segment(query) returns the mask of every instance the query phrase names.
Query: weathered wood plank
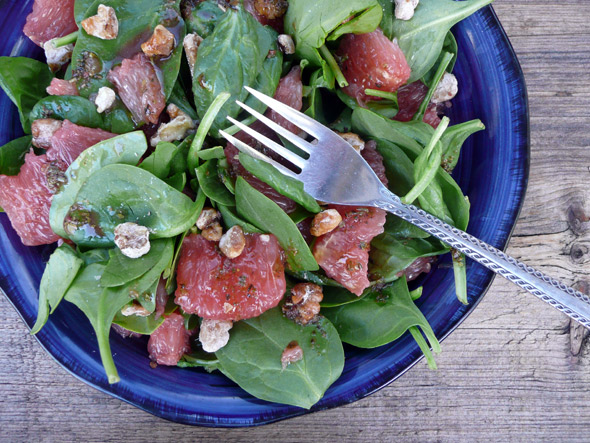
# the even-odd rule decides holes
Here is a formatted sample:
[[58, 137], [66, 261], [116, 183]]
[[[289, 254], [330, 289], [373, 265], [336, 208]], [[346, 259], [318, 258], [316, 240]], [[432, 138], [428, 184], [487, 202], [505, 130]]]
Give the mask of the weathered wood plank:
[[[105, 441], [123, 439], [132, 442], [149, 440], [208, 441], [300, 441], [304, 440], [381, 441], [498, 441], [507, 440], [568, 441], [585, 439], [590, 420], [590, 349], [580, 330], [571, 327], [566, 317], [506, 282], [497, 280], [483, 302], [461, 327], [444, 342], [438, 371], [429, 371], [423, 362], [388, 388], [351, 405], [255, 429], [229, 430], [196, 429], [168, 423], [94, 390], [64, 373], [36, 343], [5, 299], [0, 299], [0, 386], [0, 441]], [[570, 284], [588, 285], [590, 281], [590, 202], [588, 195], [590, 156], [590, 105], [590, 50], [590, 3], [586, 0], [561, 0], [555, 3], [544, 0], [495, 0], [495, 6], [523, 66], [529, 88], [532, 142], [530, 189], [509, 252]]]

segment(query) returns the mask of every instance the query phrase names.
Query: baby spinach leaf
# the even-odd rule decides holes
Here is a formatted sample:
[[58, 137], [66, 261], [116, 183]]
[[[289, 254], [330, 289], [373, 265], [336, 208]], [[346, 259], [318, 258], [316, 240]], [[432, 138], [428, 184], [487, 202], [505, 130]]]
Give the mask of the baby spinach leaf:
[[343, 342], [362, 348], [375, 348], [392, 342], [398, 339], [411, 327], [418, 326], [423, 330], [435, 352], [440, 352], [440, 346], [429, 323], [414, 303], [410, 295], [405, 278], [402, 278], [380, 290], [374, 290], [366, 296], [357, 302], [333, 308], [325, 308], [321, 311], [335, 326]]
[[[279, 308], [274, 308], [255, 318], [236, 323], [230, 333], [230, 342], [216, 353], [222, 372], [250, 394], [264, 400], [309, 408], [320, 400], [328, 388], [341, 374], [344, 363], [344, 354], [341, 342], [333, 325], [326, 318], [321, 318], [316, 325], [300, 326], [284, 317]], [[289, 364], [284, 370], [281, 363], [281, 356], [284, 350], [291, 341], [296, 341], [303, 351], [303, 359]]]
[[[306, 59], [314, 65], [321, 66], [322, 59], [318, 51], [325, 43], [327, 39], [336, 39], [345, 33], [353, 32], [358, 34], [371, 32], [375, 30], [381, 21], [382, 15], [382, 10], [377, 0], [351, 0], [344, 2], [337, 0], [327, 0], [320, 2], [313, 0], [291, 0], [285, 19], [285, 31], [294, 37], [296, 45], [296, 53], [299, 58]], [[351, 21], [343, 24], [349, 17], [354, 17]]]
[[365, 296], [370, 293], [373, 289], [369, 288], [366, 289], [361, 296], [357, 296], [346, 289], [341, 287], [328, 287], [323, 287], [323, 293], [324, 297], [321, 303], [322, 308], [327, 308], [341, 306], [347, 304], [356, 302], [360, 300]]
[[455, 125], [448, 128], [442, 138], [441, 141], [444, 147], [442, 158], [442, 166], [447, 172], [451, 173], [458, 161], [461, 149], [466, 139], [471, 135], [477, 132], [485, 129], [485, 125], [479, 120], [472, 120], [467, 122]]
[[220, 146], [215, 147], [199, 151], [197, 155], [201, 159], [207, 161], [207, 160], [218, 159], [224, 159], [225, 155], [224, 148]]
[[83, 261], [69, 245], [63, 244], [52, 253], [43, 274], [40, 285], [39, 292], [39, 307], [36, 321], [30, 333], [35, 334], [40, 331], [47, 321], [50, 313], [53, 313], [77, 275], [79, 270], [83, 264]]
[[150, 228], [151, 238], [166, 238], [173, 237], [185, 231], [196, 222], [198, 216], [196, 204], [191, 199], [148, 172], [136, 167], [124, 164], [110, 164], [93, 173], [81, 187], [68, 214], [67, 227], [69, 238], [79, 245], [98, 247], [108, 247], [113, 245], [115, 226], [125, 222], [132, 222]]
[[161, 179], [164, 179], [169, 176], [171, 166], [177, 155], [183, 148], [182, 144], [176, 145], [169, 142], [159, 142], [156, 147], [153, 153], [144, 160], [142, 162], [139, 166], [140, 168], [149, 172]]
[[238, 224], [245, 232], [254, 233], [265, 233], [259, 229], [247, 222], [241, 219], [235, 212], [235, 208], [233, 207], [222, 205], [218, 205], [218, 209], [221, 213], [225, 227], [228, 229]]
[[236, 204], [238, 213], [248, 221], [258, 228], [275, 235], [285, 252], [288, 266], [292, 271], [314, 271], [319, 269], [318, 265], [302, 235], [297, 227], [286, 213], [275, 203], [248, 184], [242, 177], [238, 177], [236, 184]]
[[94, 263], [84, 268], [78, 275], [65, 295], [66, 300], [76, 305], [88, 318], [96, 334], [101, 358], [109, 383], [115, 383], [120, 380], [112, 356], [109, 339], [109, 334], [112, 321], [116, 313], [131, 300], [127, 289], [103, 288], [100, 284], [100, 279], [106, 265], [99, 263]]
[[223, 16], [224, 12], [218, 5], [218, 0], [204, 0], [194, 5], [188, 2], [185, 8], [190, 9], [184, 15], [188, 32], [198, 34], [200, 37], [205, 38], [211, 34], [220, 20]]
[[198, 121], [199, 119], [198, 115], [195, 110], [192, 106], [183, 89], [180, 83], [180, 78], [175, 83], [168, 101], [176, 105], [180, 109], [184, 112], [193, 120]]
[[197, 176], [200, 187], [208, 198], [217, 203], [228, 206], [234, 206], [235, 204], [234, 196], [230, 192], [223, 183], [219, 174], [217, 165], [219, 160], [207, 160], [204, 164], [197, 168]]
[[103, 40], [88, 34], [81, 27], [72, 57], [72, 70], [73, 76], [77, 81], [78, 88], [81, 96], [87, 97], [96, 92], [103, 86], [112, 86], [107, 79], [108, 72], [123, 58], [129, 57], [141, 51], [140, 45], [151, 36], [156, 25], [161, 24], [175, 34], [176, 44], [171, 56], [153, 61], [162, 73], [165, 97], [170, 97], [179, 72], [182, 53], [182, 44], [185, 34], [184, 22], [180, 14], [179, 6], [180, 0], [138, 0], [122, 2], [118, 0], [97, 0], [92, 3], [84, 1], [84, 5], [80, 4], [75, 12], [79, 18], [82, 14], [81, 9], [86, 8], [83, 14], [83, 19], [95, 15], [99, 4], [114, 8], [119, 24], [118, 35], [116, 39], [110, 40]]
[[275, 40], [270, 39], [268, 32], [261, 30], [262, 25], [255, 20], [251, 14], [238, 7], [237, 9], [229, 8], [211, 34], [200, 45], [194, 70], [193, 83], [193, 90], [197, 112], [202, 119], [216, 97], [223, 92], [231, 93], [231, 98], [228, 102], [215, 117], [212, 127], [215, 132], [230, 125], [226, 118], [229, 115], [235, 118], [241, 109], [234, 100], [244, 101], [247, 97], [248, 93], [243, 86], [254, 86]]
[[124, 134], [133, 131], [135, 128], [135, 124], [129, 112], [122, 103], [118, 102], [111, 110], [110, 110], [105, 113], [103, 117], [104, 123], [104, 129], [116, 134]]
[[22, 165], [25, 163], [25, 155], [30, 151], [31, 147], [32, 136], [24, 136], [19, 138], [15, 139], [0, 147], [0, 174], [13, 176], [18, 174]]
[[181, 172], [173, 175], [168, 178], [164, 179], [164, 180], [168, 185], [172, 187], [178, 191], [182, 192], [186, 186], [187, 180], [186, 174], [185, 172]]
[[39, 100], [47, 95], [46, 89], [54, 77], [46, 64], [30, 58], [24, 57], [0, 57], [0, 86], [13, 103], [17, 106], [22, 126], [25, 133], [31, 134], [31, 122], [29, 116], [32, 109]]
[[434, 76], [436, 72], [437, 68], [441, 63], [445, 53], [449, 53], [454, 54], [452, 58], [445, 71], [451, 73], [453, 70], [457, 59], [458, 49], [458, 45], [456, 40], [454, 36], [450, 30], [446, 36], [444, 41], [443, 46], [441, 53], [431, 69], [422, 79], [422, 82], [427, 85], [431, 83]]
[[197, 351], [193, 350], [190, 354], [185, 354], [180, 360], [177, 365], [182, 368], [202, 368], [210, 373], [220, 368], [220, 364], [219, 360], [214, 353], [208, 353], [202, 350]]
[[147, 149], [147, 143], [143, 132], [137, 131], [109, 139], [99, 143], [85, 150], [68, 168], [65, 174], [67, 182], [53, 197], [49, 217], [50, 224], [53, 231], [65, 239], [68, 235], [64, 228], [64, 221], [71, 206], [75, 203], [75, 199], [80, 189], [87, 179], [95, 172], [106, 165], [116, 163], [137, 164]]
[[83, 97], [77, 96], [49, 96], [40, 100], [33, 108], [30, 114], [30, 121], [32, 122], [38, 119], [43, 119], [48, 118], [60, 120], [68, 120], [81, 126], [106, 129], [102, 116], [97, 112], [95, 104]]
[[293, 200], [298, 203], [310, 212], [317, 213], [322, 211], [316, 200], [304, 191], [302, 182], [286, 176], [282, 174], [276, 169], [267, 163], [240, 152], [239, 161], [246, 170], [273, 188], [281, 194]]
[[118, 312], [115, 316], [113, 322], [114, 323], [130, 331], [144, 335], [150, 335], [164, 322], [165, 318], [161, 315], [157, 320], [155, 314], [150, 315], [145, 317], [136, 315], [125, 316]]
[[123, 285], [132, 281], [140, 277], [155, 266], [161, 259], [169, 243], [168, 239], [160, 239], [151, 242], [150, 251], [144, 256], [134, 259], [128, 257], [122, 254], [118, 247], [110, 251], [110, 259], [102, 275], [101, 284], [104, 287], [114, 287]]
[[453, 0], [421, 0], [415, 11], [414, 17], [410, 20], [394, 20], [391, 29], [392, 33], [391, 37], [396, 38], [400, 47], [404, 53], [412, 71], [409, 82], [421, 79], [434, 65], [440, 54], [447, 35], [452, 26], [493, 1], [491, 0], [467, 0], [458, 2]]

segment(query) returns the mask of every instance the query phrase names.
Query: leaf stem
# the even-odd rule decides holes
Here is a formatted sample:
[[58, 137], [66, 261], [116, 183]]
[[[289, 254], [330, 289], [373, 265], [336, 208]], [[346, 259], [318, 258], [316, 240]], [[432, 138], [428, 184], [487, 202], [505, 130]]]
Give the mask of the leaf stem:
[[341, 88], [347, 87], [349, 85], [333, 55], [324, 44], [319, 50], [324, 59], [328, 64], [334, 74], [336, 80]]
[[[438, 143], [444, 132], [447, 128], [450, 122], [449, 118], [445, 116], [441, 121], [438, 127], [435, 131], [429, 143], [416, 161], [415, 164], [422, 158], [426, 158], [427, 169], [414, 186], [408, 193], [408, 194], [401, 199], [404, 204], [412, 204], [424, 191], [430, 184], [434, 178], [440, 166], [440, 158], [442, 155], [441, 147]], [[433, 155], [435, 152], [437, 155]]]
[[423, 119], [431, 99], [446, 70], [453, 58], [454, 54], [447, 52], [445, 52], [442, 60], [431, 82], [428, 86], [429, 88], [427, 94], [413, 118], [413, 121], [422, 121]]
[[371, 96], [383, 98], [393, 102], [397, 105], [398, 103], [398, 99], [397, 92], [391, 92], [372, 89], [365, 89], [365, 94], [369, 96]]
[[414, 339], [417, 343], [424, 355], [427, 361], [429, 368], [433, 370], [437, 370], [437, 365], [434, 358], [429, 346], [417, 326], [413, 326], [408, 329]]
[[80, 31], [76, 31], [72, 33], [65, 36], [53, 39], [53, 42], [56, 48], [57, 48], [76, 42]]
[[[230, 135], [234, 135], [241, 130], [240, 129], [240, 128], [235, 125], [233, 125], [228, 128], [224, 130], [224, 131]], [[256, 121], [256, 117], [252, 116], [251, 116], [241, 121], [244, 125], [248, 126], [250, 125]]]
[[198, 153], [202, 147], [205, 139], [217, 115], [225, 103], [227, 102], [231, 95], [227, 92], [220, 93], [211, 104], [205, 114], [198, 128], [193, 141], [189, 149], [188, 158], [188, 168], [192, 175], [195, 175], [195, 171], [199, 164], [199, 160]]
[[455, 283], [455, 289], [456, 295], [459, 301], [464, 304], [468, 306], [467, 293], [466, 271], [465, 260], [465, 256], [456, 250], [452, 250], [451, 253], [453, 262], [453, 266]]

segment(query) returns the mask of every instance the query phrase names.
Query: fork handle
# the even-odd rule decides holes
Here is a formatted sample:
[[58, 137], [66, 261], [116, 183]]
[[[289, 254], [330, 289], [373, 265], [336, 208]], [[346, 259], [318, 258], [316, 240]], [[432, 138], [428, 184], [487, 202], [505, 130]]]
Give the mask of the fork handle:
[[441, 220], [414, 206], [402, 203], [398, 197], [383, 189], [384, 200], [375, 202], [375, 206], [387, 211], [418, 227], [496, 273], [506, 278], [572, 318], [586, 327], [590, 329], [590, 298], [586, 295], [509, 256], [503, 252], [467, 233], [449, 225]]

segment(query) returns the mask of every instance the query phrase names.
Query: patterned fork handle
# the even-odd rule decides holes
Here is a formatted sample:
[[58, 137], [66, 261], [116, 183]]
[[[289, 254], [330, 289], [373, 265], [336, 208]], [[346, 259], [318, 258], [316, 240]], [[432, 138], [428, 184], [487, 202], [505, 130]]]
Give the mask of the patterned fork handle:
[[590, 298], [586, 295], [509, 256], [503, 252], [469, 234], [447, 224], [437, 218], [414, 206], [403, 204], [398, 197], [384, 189], [382, 193], [386, 200], [375, 202], [375, 206], [385, 210], [413, 224], [496, 273], [506, 278], [580, 323], [590, 329]]

